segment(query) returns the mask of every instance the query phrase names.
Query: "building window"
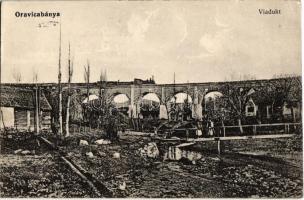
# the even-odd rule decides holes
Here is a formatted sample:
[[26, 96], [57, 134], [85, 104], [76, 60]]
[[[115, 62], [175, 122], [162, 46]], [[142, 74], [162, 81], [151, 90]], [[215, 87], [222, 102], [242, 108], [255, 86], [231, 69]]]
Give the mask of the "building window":
[[246, 107], [246, 116], [255, 116], [256, 114], [256, 109], [254, 103], [251, 101], [249, 101]]
[[254, 107], [252, 106], [247, 108], [247, 112], [253, 113], [254, 111]]

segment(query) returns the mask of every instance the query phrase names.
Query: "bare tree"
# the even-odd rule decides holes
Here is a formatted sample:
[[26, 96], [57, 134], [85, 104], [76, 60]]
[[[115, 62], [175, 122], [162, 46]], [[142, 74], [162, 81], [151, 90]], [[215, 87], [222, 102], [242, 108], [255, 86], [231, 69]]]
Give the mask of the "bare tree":
[[112, 106], [111, 98], [107, 93], [107, 72], [105, 69], [104, 71], [100, 73], [100, 85], [99, 83], [100, 91], [100, 98], [101, 103], [100, 116], [100, 123], [103, 125], [105, 125], [108, 121], [111, 114], [111, 110], [113, 109], [113, 104]]
[[69, 49], [68, 66], [68, 93], [67, 102], [66, 121], [66, 133], [65, 137], [69, 137], [70, 136], [69, 127], [70, 108], [71, 94], [71, 83], [73, 72], [73, 59], [71, 62], [70, 53], [70, 43], [69, 45]]
[[85, 109], [84, 110], [84, 118], [87, 122], [89, 119], [89, 113], [87, 108], [88, 108], [89, 98], [89, 94], [90, 90], [89, 92], [90, 87], [89, 89], [90, 77], [90, 65], [88, 60], [87, 62], [87, 66], [84, 66], [84, 79], [86, 83], [87, 89], [87, 105]]
[[105, 106], [107, 102], [106, 103], [107, 96], [106, 98], [107, 94], [106, 88], [107, 86], [107, 72], [105, 69], [103, 73], [101, 71], [100, 78], [100, 96], [102, 99], [102, 106]]
[[100, 81], [99, 79], [100, 83], [99, 86], [100, 92], [99, 90], [100, 96], [101, 98], [102, 96], [105, 91], [107, 79], [107, 73], [105, 69], [103, 73], [101, 70], [100, 75]]
[[84, 79], [86, 83], [87, 89], [87, 97], [89, 101], [89, 90], [90, 76], [90, 65], [88, 60], [87, 62], [87, 66], [84, 66]]
[[12, 72], [12, 74], [13, 78], [16, 83], [20, 83], [22, 81], [22, 77], [20, 71], [18, 71], [18, 70], [14, 68]]
[[38, 75], [36, 71], [34, 69], [33, 76], [33, 83], [35, 83], [35, 130], [37, 135], [38, 135], [40, 131], [39, 128], [40, 123], [39, 122], [39, 115], [40, 111], [39, 106], [39, 98], [40, 94], [39, 96], [38, 81]]
[[36, 84], [38, 83], [38, 74], [36, 70], [34, 69], [33, 68], [32, 73], [33, 73], [32, 82]]
[[297, 76], [294, 74], [282, 74], [278, 75], [274, 75], [274, 78], [276, 78], [276, 80], [271, 81], [269, 91], [267, 91], [268, 95], [272, 97], [273, 104], [276, 102], [282, 105], [279, 106], [283, 107], [285, 102], [287, 108], [291, 108], [290, 109], [293, 121], [294, 122], [296, 121], [294, 109], [295, 103], [296, 102], [300, 101], [302, 88], [301, 77]]
[[255, 92], [253, 89], [249, 88], [244, 88], [230, 87], [228, 84], [225, 93], [227, 94], [224, 94], [227, 100], [227, 103], [231, 109], [231, 113], [230, 114], [237, 119], [239, 128], [240, 128], [240, 132], [243, 133], [242, 120], [245, 116], [245, 109], [248, 102], [250, 98], [250, 95]]

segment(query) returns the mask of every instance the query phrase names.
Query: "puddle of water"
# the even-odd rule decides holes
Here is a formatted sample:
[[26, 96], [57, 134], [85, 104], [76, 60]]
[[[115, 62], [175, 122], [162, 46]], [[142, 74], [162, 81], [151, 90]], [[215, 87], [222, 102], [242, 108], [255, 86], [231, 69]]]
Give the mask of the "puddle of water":
[[245, 155], [261, 156], [265, 156], [269, 153], [268, 152], [260, 151], [255, 152], [245, 151], [241, 151], [237, 153]]
[[165, 160], [175, 160], [175, 161], [179, 160], [183, 158], [186, 158], [191, 161], [195, 161], [200, 159], [202, 158], [202, 154], [198, 152], [194, 151], [190, 151], [185, 149], [174, 146], [170, 146], [168, 150], [165, 154]]

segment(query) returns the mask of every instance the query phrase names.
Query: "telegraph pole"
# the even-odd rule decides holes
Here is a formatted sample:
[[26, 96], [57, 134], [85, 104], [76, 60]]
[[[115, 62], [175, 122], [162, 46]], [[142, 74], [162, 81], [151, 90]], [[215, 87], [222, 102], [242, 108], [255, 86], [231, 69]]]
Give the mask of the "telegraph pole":
[[59, 63], [58, 70], [58, 91], [59, 99], [58, 97], [59, 103], [59, 127], [60, 125], [59, 130], [59, 135], [62, 136], [63, 134], [63, 128], [62, 111], [62, 93], [61, 78], [62, 74], [61, 73], [61, 24], [60, 22], [60, 27], [59, 44], [59, 61], [58, 65]]
[[33, 83], [35, 83], [35, 102], [34, 100], [35, 104], [35, 115], [34, 119], [35, 123], [34, 130], [36, 134], [37, 135], [38, 135], [40, 131], [39, 128], [39, 97], [38, 82], [37, 84], [38, 80], [38, 76], [36, 72], [34, 72]]

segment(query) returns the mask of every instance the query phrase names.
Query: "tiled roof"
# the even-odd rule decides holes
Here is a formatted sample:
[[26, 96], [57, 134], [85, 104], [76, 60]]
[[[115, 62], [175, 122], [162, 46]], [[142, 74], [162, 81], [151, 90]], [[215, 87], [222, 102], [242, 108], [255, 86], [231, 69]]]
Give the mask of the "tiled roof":
[[[6, 107], [12, 107], [30, 109], [34, 109], [35, 107], [35, 91], [30, 89], [25, 89], [18, 87], [1, 87], [1, 96], [0, 94], [1, 100], [1, 106]], [[50, 110], [52, 109], [43, 92], [41, 92], [40, 102], [40, 106], [42, 110]]]

